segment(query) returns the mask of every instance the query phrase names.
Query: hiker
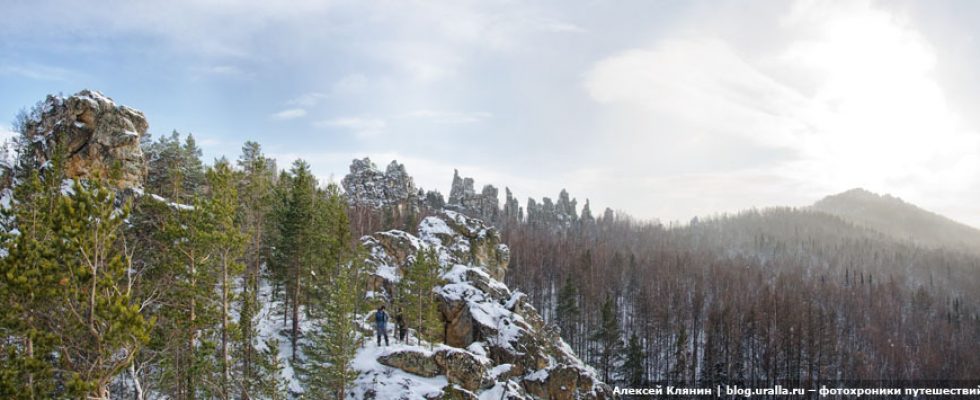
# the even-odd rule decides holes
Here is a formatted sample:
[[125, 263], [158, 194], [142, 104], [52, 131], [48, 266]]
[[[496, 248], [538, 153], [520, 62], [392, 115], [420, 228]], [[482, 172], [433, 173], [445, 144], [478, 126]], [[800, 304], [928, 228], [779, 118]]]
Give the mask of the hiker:
[[385, 346], [389, 346], [389, 341], [386, 329], [386, 324], [388, 321], [388, 316], [385, 311], [385, 305], [380, 305], [375, 315], [376, 328], [377, 332], [377, 338], [378, 346], [381, 346], [381, 339], [383, 335], [385, 342]]
[[403, 343], [405, 342], [406, 332], [407, 334], [407, 329], [400, 307], [396, 316], [396, 322], [397, 336], [399, 341]]

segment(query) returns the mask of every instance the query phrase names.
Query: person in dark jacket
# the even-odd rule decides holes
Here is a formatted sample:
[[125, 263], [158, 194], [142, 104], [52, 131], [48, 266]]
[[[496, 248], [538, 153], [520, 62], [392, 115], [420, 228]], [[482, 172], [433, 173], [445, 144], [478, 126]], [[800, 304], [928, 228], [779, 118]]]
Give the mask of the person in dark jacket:
[[381, 305], [376, 312], [375, 317], [377, 337], [378, 346], [381, 346], [381, 341], [382, 335], [384, 338], [385, 346], [389, 346], [389, 341], [386, 328], [386, 325], [388, 321], [388, 315], [385, 311], [385, 306]]
[[407, 328], [400, 308], [396, 317], [396, 322], [397, 336], [399, 341], [403, 343], [405, 342], [406, 332], [407, 334]]

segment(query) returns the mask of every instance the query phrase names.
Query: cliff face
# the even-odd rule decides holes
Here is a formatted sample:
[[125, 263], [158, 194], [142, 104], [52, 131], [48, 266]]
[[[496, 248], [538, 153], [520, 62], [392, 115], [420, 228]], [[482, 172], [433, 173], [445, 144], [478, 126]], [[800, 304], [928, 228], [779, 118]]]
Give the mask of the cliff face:
[[55, 149], [63, 149], [66, 155], [65, 166], [67, 178], [107, 178], [117, 172], [117, 183], [120, 188], [135, 188], [141, 186], [146, 173], [146, 169], [139, 138], [147, 132], [148, 124], [142, 112], [116, 103], [97, 91], [84, 90], [70, 97], [48, 96], [37, 115], [33, 115], [25, 124], [26, 137], [32, 157], [39, 164], [52, 159]]
[[381, 232], [361, 239], [370, 253], [368, 261], [375, 270], [371, 291], [374, 296], [389, 298], [403, 271], [419, 249], [435, 249], [441, 262], [443, 284], [436, 289], [440, 312], [446, 327], [445, 344], [434, 347], [401, 345], [379, 348], [372, 346], [363, 350], [356, 365], [360, 374], [356, 384], [358, 393], [367, 398], [473, 398], [489, 396], [495, 399], [603, 399], [612, 397], [610, 388], [597, 379], [594, 371], [577, 358], [555, 329], [548, 326], [522, 293], [512, 291], [502, 283], [509, 259], [509, 249], [501, 241], [497, 230], [481, 221], [453, 211], [445, 211], [421, 221], [417, 235], [401, 231]]

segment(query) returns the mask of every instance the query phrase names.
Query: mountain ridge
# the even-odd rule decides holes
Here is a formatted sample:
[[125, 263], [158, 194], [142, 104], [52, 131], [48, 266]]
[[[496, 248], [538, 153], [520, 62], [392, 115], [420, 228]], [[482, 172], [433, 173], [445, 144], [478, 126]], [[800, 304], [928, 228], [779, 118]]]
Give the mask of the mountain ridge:
[[836, 194], [827, 196], [805, 208], [833, 215], [856, 225], [872, 229], [898, 240], [909, 241], [919, 245], [931, 248], [943, 247], [975, 253], [980, 253], [980, 230], [937, 213], [928, 210], [888, 194], [878, 194], [862, 188], [855, 188]]

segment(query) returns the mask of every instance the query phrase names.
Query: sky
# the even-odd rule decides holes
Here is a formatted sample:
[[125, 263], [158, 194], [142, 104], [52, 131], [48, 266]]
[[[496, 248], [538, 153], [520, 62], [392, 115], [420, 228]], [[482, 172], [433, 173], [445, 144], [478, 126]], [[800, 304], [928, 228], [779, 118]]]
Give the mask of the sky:
[[[283, 167], [300, 157], [308, 161], [321, 179], [340, 181], [352, 159], [368, 156], [382, 168], [393, 159], [403, 162], [420, 187], [448, 192], [454, 168], [482, 184], [508, 187], [522, 200], [556, 195], [564, 187], [582, 203], [589, 198], [594, 211], [609, 207], [645, 219], [674, 221], [764, 206], [805, 206], [827, 195], [858, 187], [891, 195], [980, 228], [980, 33], [980, 1], [758, 1], [754, 0], [364, 1], [173, 0], [164, 2], [108, 0], [99, 2], [0, 0], [0, 121], [12, 121], [17, 112], [56, 92], [68, 95], [89, 87], [147, 114], [151, 134], [193, 133], [209, 160], [223, 155], [236, 159], [244, 140], [256, 140]], [[10, 124], [0, 123], [0, 136], [12, 135]]]

